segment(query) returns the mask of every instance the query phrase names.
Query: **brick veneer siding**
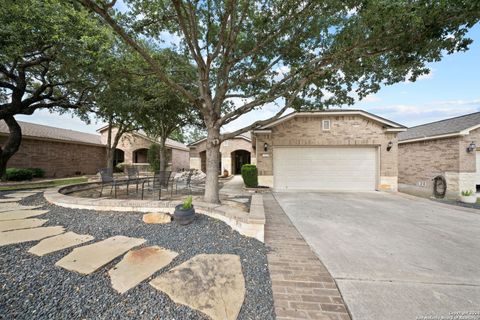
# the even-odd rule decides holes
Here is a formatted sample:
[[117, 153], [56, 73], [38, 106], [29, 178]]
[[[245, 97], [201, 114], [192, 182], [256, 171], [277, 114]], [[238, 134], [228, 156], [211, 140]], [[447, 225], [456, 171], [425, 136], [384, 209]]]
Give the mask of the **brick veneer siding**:
[[430, 182], [436, 175], [444, 175], [445, 171], [459, 172], [459, 138], [450, 138], [448, 139], [442, 139], [422, 141], [403, 144], [399, 144], [399, 183], [414, 185], [421, 185], [425, 182], [430, 184]]
[[[257, 164], [259, 171], [259, 175], [263, 176], [267, 178], [273, 175], [273, 151], [276, 146], [376, 146], [380, 148], [380, 165], [379, 172], [380, 176], [378, 189], [385, 189], [396, 190], [396, 183], [398, 172], [398, 158], [397, 133], [385, 131], [381, 124], [359, 115], [323, 115], [321, 116], [298, 116], [277, 125], [271, 128], [271, 133], [256, 133]], [[331, 129], [328, 131], [322, 131], [321, 125], [323, 119], [329, 119], [331, 123]], [[387, 144], [391, 141], [393, 144], [391, 151], [386, 151]], [[264, 152], [264, 142], [270, 146], [268, 152]]]
[[172, 155], [172, 170], [176, 171], [183, 170], [187, 170], [190, 168], [189, 153], [188, 151], [176, 149], [171, 149]]
[[[128, 164], [134, 163], [134, 151], [141, 149], [149, 149], [153, 142], [152, 141], [137, 135], [128, 133], [122, 136], [118, 144], [117, 149], [124, 151], [124, 162]], [[169, 161], [173, 164], [171, 170], [176, 171], [185, 169], [189, 169], [189, 150], [182, 150], [174, 148], [168, 148], [167, 152], [171, 160]], [[107, 142], [107, 134], [108, 130], [101, 131], [102, 142], [106, 144]], [[112, 131], [112, 135], [116, 134], [117, 129], [113, 127]], [[145, 159], [141, 159], [141, 161], [148, 161]]]
[[431, 195], [433, 191], [433, 178], [439, 175], [445, 176], [447, 183], [448, 197], [456, 197], [463, 190], [475, 190], [476, 162], [476, 152], [469, 153], [465, 151], [472, 141], [480, 144], [480, 129], [472, 131], [469, 135], [441, 139], [437, 139], [405, 143], [399, 144], [399, 182], [405, 190], [409, 192], [408, 187], [415, 187], [411, 191], [415, 193], [415, 191]]
[[[100, 146], [71, 143], [53, 141], [27, 138], [24, 137], [19, 150], [8, 162], [8, 168], [26, 168], [37, 167], [45, 170], [46, 177], [57, 178], [71, 176], [78, 174], [95, 174], [99, 168], [105, 167], [106, 161], [106, 150], [104, 146]], [[0, 143], [4, 144], [6, 137], [1, 136]]]
[[[250, 163], [255, 164], [256, 162], [255, 153], [252, 147], [252, 143], [242, 138], [234, 138], [223, 142], [220, 147], [222, 166], [221, 170], [223, 171], [225, 169], [232, 173], [232, 169], [231, 156], [232, 152], [239, 150], [245, 150], [250, 152], [251, 159]], [[200, 153], [206, 150], [206, 141], [203, 141], [195, 145], [190, 148], [190, 167], [201, 170], [201, 157]]]

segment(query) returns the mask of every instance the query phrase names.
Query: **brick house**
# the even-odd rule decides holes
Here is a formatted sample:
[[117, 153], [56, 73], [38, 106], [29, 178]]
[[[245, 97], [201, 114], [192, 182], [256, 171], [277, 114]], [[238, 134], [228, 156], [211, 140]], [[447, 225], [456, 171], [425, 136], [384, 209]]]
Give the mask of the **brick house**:
[[[18, 151], [8, 162], [8, 167], [23, 168], [28, 168], [37, 167], [45, 170], [46, 177], [62, 177], [96, 173], [98, 169], [105, 166], [106, 158], [106, 148], [102, 143], [99, 135], [91, 134], [70, 130], [20, 121], [18, 121], [23, 134], [21, 145]], [[0, 143], [3, 144], [6, 140], [8, 136], [8, 126], [2, 121], [0, 121]]]
[[399, 189], [405, 192], [422, 195], [433, 195], [433, 179], [437, 176], [443, 176], [446, 182], [446, 196], [450, 198], [456, 198], [462, 190], [476, 190], [476, 185], [480, 185], [480, 173], [477, 168], [480, 168], [480, 156], [475, 144], [480, 142], [480, 112], [429, 123], [410, 128], [405, 132], [399, 134]]
[[[118, 163], [122, 162], [135, 165], [144, 166], [148, 165], [147, 153], [150, 146], [159, 142], [148, 137], [142, 130], [131, 133], [127, 133], [122, 136], [116, 149], [114, 163]], [[183, 143], [167, 138], [166, 144], [167, 150], [168, 169], [175, 171], [190, 169], [189, 156], [189, 148]], [[108, 137], [108, 125], [97, 130], [100, 134], [102, 143], [106, 146]], [[112, 136], [116, 135], [116, 128], [112, 128]]]
[[397, 134], [407, 129], [402, 125], [361, 110], [329, 110], [314, 112], [298, 112], [289, 114], [270, 124], [253, 131], [252, 142], [255, 152], [260, 184], [272, 187], [277, 191], [310, 190], [358, 191], [379, 190], [397, 191], [398, 169], [398, 157]]
[[[44, 169], [47, 177], [63, 177], [97, 173], [99, 169], [106, 166], [106, 128], [101, 128], [101, 134], [92, 134], [26, 122], [18, 121], [23, 133], [22, 142], [18, 152], [9, 160], [8, 167], [23, 168], [29, 168], [36, 167]], [[116, 155], [116, 162], [124, 162], [130, 164], [147, 164], [146, 153], [151, 144], [155, 142], [142, 133], [142, 132], [125, 135], [121, 140]], [[170, 165], [173, 170], [189, 169], [189, 149], [182, 143], [169, 139], [167, 143]], [[4, 122], [0, 120], [0, 143], [4, 143], [8, 136], [8, 128]]]
[[[232, 139], [224, 141], [220, 146], [221, 159], [219, 163], [220, 174], [226, 169], [231, 174], [240, 174], [241, 166], [244, 164], [256, 164], [256, 156], [252, 146], [251, 138], [249, 133], [244, 133]], [[190, 149], [190, 168], [200, 170], [206, 173], [206, 139], [202, 139], [188, 145]]]

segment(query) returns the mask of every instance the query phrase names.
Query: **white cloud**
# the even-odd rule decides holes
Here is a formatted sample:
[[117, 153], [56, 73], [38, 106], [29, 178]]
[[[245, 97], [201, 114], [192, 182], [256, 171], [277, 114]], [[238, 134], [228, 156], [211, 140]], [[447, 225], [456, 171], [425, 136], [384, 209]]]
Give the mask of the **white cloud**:
[[363, 97], [362, 102], [374, 103], [375, 102], [380, 102], [382, 99], [376, 95], [372, 94], [369, 94], [371, 95], [367, 95], [364, 99]]
[[365, 107], [365, 110], [403, 124], [409, 126], [411, 126], [453, 117], [480, 111], [480, 99], [473, 99], [471, 100], [454, 100], [434, 101], [423, 104], [404, 104], [380, 106], [369, 107]]

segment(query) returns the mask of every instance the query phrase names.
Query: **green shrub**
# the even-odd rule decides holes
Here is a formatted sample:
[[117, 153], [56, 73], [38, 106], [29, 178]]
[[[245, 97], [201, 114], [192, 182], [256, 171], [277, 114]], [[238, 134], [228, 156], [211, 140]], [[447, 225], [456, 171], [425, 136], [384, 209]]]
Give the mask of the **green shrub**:
[[147, 154], [147, 158], [149, 163], [152, 170], [152, 171], [157, 172], [160, 170], [159, 147], [157, 144], [152, 144], [149, 149]]
[[187, 210], [191, 208], [192, 208], [192, 200], [193, 200], [191, 195], [190, 195], [183, 201], [182, 208], [183, 210]]
[[461, 191], [461, 195], [464, 196], [470, 196], [474, 194], [474, 191], [472, 190], [463, 190], [465, 191]]
[[258, 187], [258, 173], [256, 165], [246, 164], [244, 165], [243, 165], [241, 169], [241, 173], [245, 186], [250, 188], [254, 188]]
[[43, 169], [39, 168], [28, 168], [32, 173], [33, 178], [43, 178], [45, 175], [45, 171]]
[[19, 181], [30, 180], [33, 178], [33, 174], [31, 170], [27, 169], [8, 168], [6, 171], [6, 179], [9, 181]]
[[113, 169], [114, 172], [117, 173], [125, 172], [125, 168], [127, 165], [126, 163], [120, 162], [122, 163], [118, 163]]

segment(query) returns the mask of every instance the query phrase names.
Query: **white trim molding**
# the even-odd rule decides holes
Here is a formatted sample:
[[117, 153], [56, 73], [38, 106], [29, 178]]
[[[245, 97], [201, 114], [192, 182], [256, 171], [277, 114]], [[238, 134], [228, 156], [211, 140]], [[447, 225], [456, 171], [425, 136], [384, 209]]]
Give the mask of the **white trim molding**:
[[389, 126], [393, 128], [402, 129], [406, 129], [406, 127], [396, 123], [379, 117], [364, 111], [360, 110], [332, 110], [328, 111], [306, 112], [294, 112], [287, 115], [271, 123], [260, 128], [261, 129], [267, 129], [275, 126], [283, 122], [298, 116], [325, 116], [346, 115], [360, 115], [378, 122]]

